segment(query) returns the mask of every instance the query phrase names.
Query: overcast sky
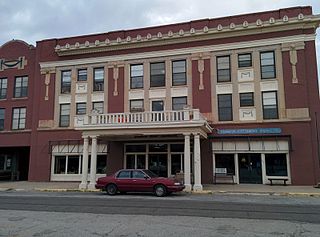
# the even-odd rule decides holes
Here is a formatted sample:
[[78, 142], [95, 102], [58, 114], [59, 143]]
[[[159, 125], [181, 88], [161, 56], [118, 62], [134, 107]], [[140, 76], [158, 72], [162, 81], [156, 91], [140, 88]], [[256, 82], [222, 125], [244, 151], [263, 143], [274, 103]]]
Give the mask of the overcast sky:
[[[187, 21], [204, 18], [213, 18], [238, 14], [270, 10], [295, 6], [312, 5], [314, 14], [320, 14], [320, 0], [224, 0], [131, 0], [21, 0], [0, 0], [0, 45], [12, 39], [20, 39], [34, 45], [36, 41], [48, 38], [64, 37], [95, 33], [100, 33], [115, 30], [138, 28], [148, 26]], [[318, 34], [317, 39], [318, 67], [320, 72], [320, 37]]]

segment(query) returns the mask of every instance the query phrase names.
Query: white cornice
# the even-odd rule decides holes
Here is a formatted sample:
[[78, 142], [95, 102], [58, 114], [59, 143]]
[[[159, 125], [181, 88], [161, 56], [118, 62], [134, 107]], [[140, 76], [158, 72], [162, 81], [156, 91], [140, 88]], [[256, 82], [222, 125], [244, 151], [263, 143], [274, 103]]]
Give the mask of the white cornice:
[[299, 35], [284, 37], [274, 38], [259, 40], [240, 42], [224, 44], [215, 45], [184, 48], [169, 50], [155, 51], [139, 53], [118, 55], [101, 57], [93, 57], [81, 59], [53, 61], [51, 62], [40, 62], [40, 66], [42, 70], [49, 68], [62, 67], [71, 66], [92, 64], [103, 63], [107, 63], [119, 61], [130, 60], [144, 59], [149, 58], [161, 57], [176, 56], [190, 54], [206, 52], [213, 52], [227, 50], [240, 49], [258, 47], [268, 46], [281, 44], [298, 42], [311, 41], [315, 40], [315, 34], [302, 34], [304, 35]]

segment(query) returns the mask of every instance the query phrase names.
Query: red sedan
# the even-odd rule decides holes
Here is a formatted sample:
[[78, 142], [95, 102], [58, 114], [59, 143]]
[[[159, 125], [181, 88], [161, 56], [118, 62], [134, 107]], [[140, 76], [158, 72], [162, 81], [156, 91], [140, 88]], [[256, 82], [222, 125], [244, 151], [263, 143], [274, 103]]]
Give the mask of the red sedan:
[[119, 191], [120, 193], [131, 192], [152, 192], [159, 197], [164, 196], [173, 192], [177, 192], [182, 191], [185, 187], [184, 185], [172, 178], [159, 177], [152, 172], [148, 170], [143, 169], [123, 169], [110, 176], [103, 177], [98, 179], [95, 187], [98, 189], [104, 190], [110, 195], [115, 195]]

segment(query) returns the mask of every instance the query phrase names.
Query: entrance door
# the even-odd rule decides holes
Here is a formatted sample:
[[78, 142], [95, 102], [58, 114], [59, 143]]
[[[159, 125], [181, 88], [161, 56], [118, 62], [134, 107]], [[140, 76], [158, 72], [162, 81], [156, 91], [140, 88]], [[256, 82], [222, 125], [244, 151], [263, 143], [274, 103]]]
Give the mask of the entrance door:
[[149, 170], [150, 170], [156, 174], [161, 177], [168, 177], [168, 171], [167, 173], [168, 164], [167, 154], [149, 154]]
[[239, 182], [241, 183], [245, 183], [262, 184], [262, 176], [261, 159], [261, 155], [259, 154], [239, 154], [238, 156], [239, 170]]

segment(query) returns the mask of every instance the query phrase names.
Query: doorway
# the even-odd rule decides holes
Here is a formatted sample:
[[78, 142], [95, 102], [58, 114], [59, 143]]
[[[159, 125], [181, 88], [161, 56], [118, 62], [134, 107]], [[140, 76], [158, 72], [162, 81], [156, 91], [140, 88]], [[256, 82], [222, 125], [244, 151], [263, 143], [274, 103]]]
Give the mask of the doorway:
[[168, 177], [168, 169], [167, 171], [168, 163], [167, 154], [149, 154], [149, 165], [148, 169], [155, 173], [156, 174], [160, 177]]
[[238, 156], [239, 170], [239, 182], [241, 183], [262, 184], [262, 175], [261, 158], [261, 154], [249, 154], [243, 153], [245, 154], [239, 154]]

